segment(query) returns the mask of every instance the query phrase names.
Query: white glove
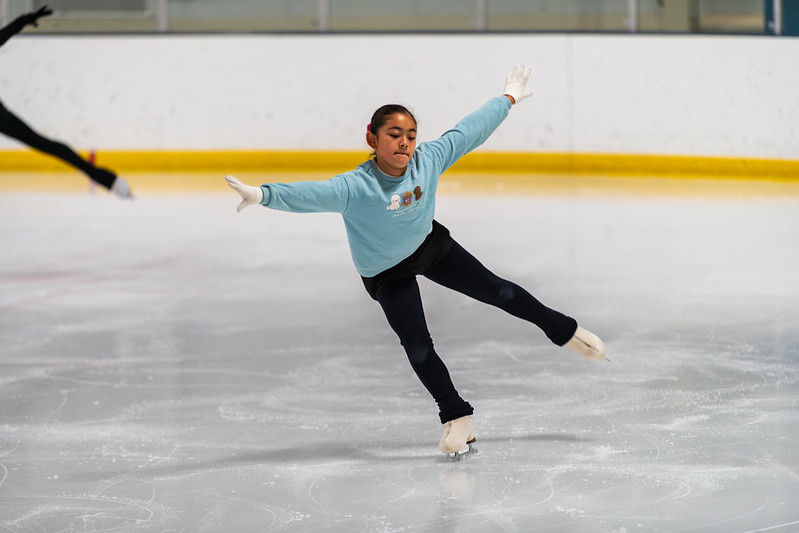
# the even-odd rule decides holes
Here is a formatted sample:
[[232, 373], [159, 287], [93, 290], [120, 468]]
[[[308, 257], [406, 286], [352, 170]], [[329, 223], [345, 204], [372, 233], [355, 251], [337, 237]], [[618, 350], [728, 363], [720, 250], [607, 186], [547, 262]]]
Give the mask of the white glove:
[[531, 74], [531, 70], [523, 65], [514, 68], [507, 74], [506, 78], [504, 94], [511, 96], [516, 104], [517, 103], [533, 94], [532, 92], [527, 90], [526, 86]]
[[260, 204], [263, 199], [263, 190], [259, 187], [255, 187], [243, 184], [231, 175], [226, 175], [225, 179], [229, 186], [239, 193], [242, 198], [241, 202], [237, 207], [237, 212], [241, 212], [246, 207], [253, 204]]

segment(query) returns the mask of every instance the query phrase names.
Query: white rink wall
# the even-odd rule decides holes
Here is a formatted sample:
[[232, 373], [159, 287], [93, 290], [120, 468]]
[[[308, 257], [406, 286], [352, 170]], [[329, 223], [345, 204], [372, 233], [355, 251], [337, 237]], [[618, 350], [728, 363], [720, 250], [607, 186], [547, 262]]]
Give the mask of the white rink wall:
[[[533, 67], [532, 87], [536, 95], [519, 106], [482, 149], [494, 151], [687, 155], [799, 159], [799, 39], [732, 36], [549, 35], [233, 35], [104, 36], [15, 36], [0, 49], [0, 100], [38, 131], [77, 147], [114, 150], [354, 150], [365, 149], [364, 130], [373, 110], [387, 101], [407, 104], [420, 122], [420, 140], [431, 140], [493, 95], [501, 94], [507, 70], [521, 62]], [[0, 149], [19, 149], [21, 144], [0, 135]]]

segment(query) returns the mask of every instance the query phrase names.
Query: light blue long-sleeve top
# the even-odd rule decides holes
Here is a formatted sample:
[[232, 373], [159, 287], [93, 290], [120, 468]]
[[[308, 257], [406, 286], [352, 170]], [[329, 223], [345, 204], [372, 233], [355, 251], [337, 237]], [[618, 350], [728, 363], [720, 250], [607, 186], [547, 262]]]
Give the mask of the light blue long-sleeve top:
[[435, 210], [435, 198], [440, 175], [461, 157], [481, 145], [508, 115], [511, 105], [507, 97], [501, 96], [491, 99], [478, 110], [470, 114], [436, 140], [418, 144], [403, 176], [395, 177], [385, 175], [371, 158], [354, 169], [325, 181], [306, 181], [287, 184], [273, 183], [261, 185], [264, 195], [262, 205], [274, 209], [298, 213], [323, 212], [337, 212], [343, 216], [353, 262], [359, 274], [365, 277], [372, 277], [406, 259], [419, 247], [431, 231]]

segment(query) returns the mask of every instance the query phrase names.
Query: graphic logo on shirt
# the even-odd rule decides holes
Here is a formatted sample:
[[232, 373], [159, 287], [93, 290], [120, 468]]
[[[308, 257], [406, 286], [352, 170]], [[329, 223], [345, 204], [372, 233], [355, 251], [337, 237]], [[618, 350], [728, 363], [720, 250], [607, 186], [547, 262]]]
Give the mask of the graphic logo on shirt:
[[424, 194], [420, 186], [416, 186], [413, 191], [406, 191], [399, 195], [395, 194], [391, 196], [390, 203], [386, 208], [387, 210], [396, 211], [403, 207], [409, 207], [416, 201], [418, 202], [423, 195]]

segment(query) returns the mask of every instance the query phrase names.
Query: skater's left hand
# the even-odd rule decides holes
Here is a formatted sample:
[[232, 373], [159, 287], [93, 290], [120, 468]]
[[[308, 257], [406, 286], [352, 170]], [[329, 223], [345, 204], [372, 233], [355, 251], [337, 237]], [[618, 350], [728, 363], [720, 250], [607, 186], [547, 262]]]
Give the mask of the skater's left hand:
[[255, 187], [244, 184], [231, 175], [226, 175], [225, 179], [230, 187], [237, 191], [240, 195], [242, 199], [241, 203], [237, 207], [237, 212], [241, 212], [246, 207], [253, 204], [260, 204], [263, 200], [263, 190], [259, 187]]
[[510, 97], [512, 104], [518, 103], [522, 100], [534, 94], [526, 88], [528, 82], [531, 75], [531, 70], [523, 65], [514, 68], [507, 74], [506, 78], [504, 94]]
[[45, 5], [38, 10], [37, 11], [28, 13], [25, 15], [27, 20], [26, 23], [38, 28], [38, 19], [42, 18], [42, 17], [51, 15], [53, 12], [49, 7]]

